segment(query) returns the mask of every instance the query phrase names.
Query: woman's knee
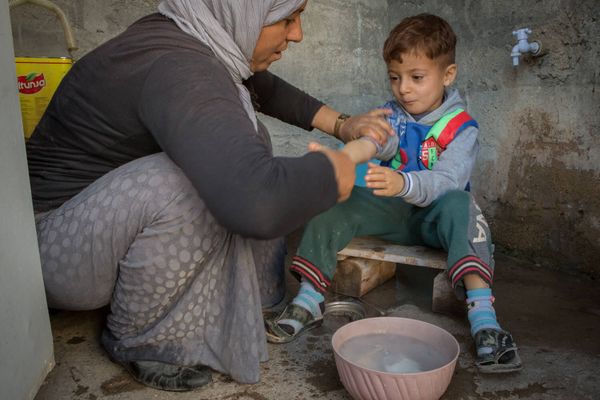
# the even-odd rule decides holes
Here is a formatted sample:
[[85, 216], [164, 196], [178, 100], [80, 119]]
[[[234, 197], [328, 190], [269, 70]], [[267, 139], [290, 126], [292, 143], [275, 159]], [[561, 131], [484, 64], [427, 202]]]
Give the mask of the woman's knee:
[[128, 173], [137, 185], [135, 192], [137, 198], [143, 206], [145, 213], [151, 217], [151, 221], [163, 221], [175, 218], [183, 218], [189, 221], [199, 217], [204, 205], [197, 192], [190, 181], [180, 168], [164, 153], [159, 153], [139, 160]]

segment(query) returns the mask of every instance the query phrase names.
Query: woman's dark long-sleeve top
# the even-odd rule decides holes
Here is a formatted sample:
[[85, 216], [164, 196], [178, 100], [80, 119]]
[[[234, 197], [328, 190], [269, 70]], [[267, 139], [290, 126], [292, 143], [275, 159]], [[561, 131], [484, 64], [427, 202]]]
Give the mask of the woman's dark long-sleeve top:
[[[336, 203], [337, 189], [332, 165], [322, 153], [311, 153], [299, 158], [273, 157], [271, 146], [263, 124], [258, 124], [263, 135], [257, 134], [239, 99], [238, 91], [226, 69], [206, 46], [183, 32], [170, 20], [155, 13], [140, 20], [124, 32], [76, 62], [61, 84], [27, 146], [28, 159], [35, 211], [43, 211], [56, 208], [107, 172], [137, 158], [163, 151], [184, 171], [209, 209], [221, 224], [234, 233], [257, 238], [272, 238], [288, 233]], [[260, 112], [305, 129], [311, 129], [311, 122], [322, 103], [268, 72], [256, 74], [245, 83], [253, 92]]]

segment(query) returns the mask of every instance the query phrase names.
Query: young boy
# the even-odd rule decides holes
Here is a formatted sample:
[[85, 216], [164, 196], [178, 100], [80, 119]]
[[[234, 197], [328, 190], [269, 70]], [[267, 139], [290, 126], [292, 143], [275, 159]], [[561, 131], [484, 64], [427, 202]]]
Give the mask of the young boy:
[[303, 331], [321, 324], [325, 293], [335, 272], [337, 252], [345, 247], [355, 236], [372, 235], [402, 245], [426, 245], [448, 251], [448, 274], [453, 286], [466, 291], [469, 321], [477, 352], [477, 364], [482, 372], [507, 372], [521, 369], [521, 361], [511, 334], [502, 329], [496, 319], [491, 288], [493, 273], [492, 241], [488, 225], [473, 198], [466, 189], [478, 149], [478, 125], [464, 110], [465, 106], [458, 92], [449, 88], [456, 76], [455, 52], [456, 36], [446, 21], [434, 15], [422, 14], [402, 20], [391, 32], [384, 45], [383, 56], [387, 64], [391, 88], [395, 99], [383, 107], [394, 110], [389, 120], [396, 131], [383, 148], [367, 137], [348, 143], [343, 150], [358, 164], [375, 157], [384, 161], [379, 165], [370, 163], [365, 179], [367, 188], [355, 187], [349, 200], [316, 217], [307, 226], [290, 270], [302, 280], [299, 293], [277, 318], [266, 321], [268, 341], [276, 343], [289, 342]]

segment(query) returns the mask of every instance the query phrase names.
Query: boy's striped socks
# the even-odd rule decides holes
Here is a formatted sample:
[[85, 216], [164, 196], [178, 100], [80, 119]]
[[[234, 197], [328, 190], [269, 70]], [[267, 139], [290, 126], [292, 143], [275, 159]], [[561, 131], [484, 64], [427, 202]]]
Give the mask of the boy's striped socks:
[[502, 330], [496, 318], [496, 314], [493, 305], [494, 299], [490, 288], [481, 288], [483, 289], [466, 290], [467, 295], [468, 317], [471, 327], [471, 333], [474, 338], [477, 332], [483, 329], [491, 329], [499, 331]]
[[300, 289], [297, 295], [293, 300], [292, 303], [297, 305], [309, 311], [316, 318], [322, 317], [322, 313], [321, 304], [325, 301], [324, 296], [315, 289], [311, 282], [302, 277]]

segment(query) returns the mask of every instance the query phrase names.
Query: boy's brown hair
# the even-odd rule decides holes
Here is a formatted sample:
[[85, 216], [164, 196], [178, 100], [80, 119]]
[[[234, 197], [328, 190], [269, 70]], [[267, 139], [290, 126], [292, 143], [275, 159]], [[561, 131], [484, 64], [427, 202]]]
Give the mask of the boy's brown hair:
[[438, 60], [446, 66], [455, 63], [456, 36], [449, 24], [443, 19], [437, 16], [430, 14], [425, 13], [403, 19], [390, 33], [384, 44], [383, 55], [385, 62], [389, 64], [393, 60], [402, 63], [402, 54], [417, 52], [422, 53], [432, 60]]

